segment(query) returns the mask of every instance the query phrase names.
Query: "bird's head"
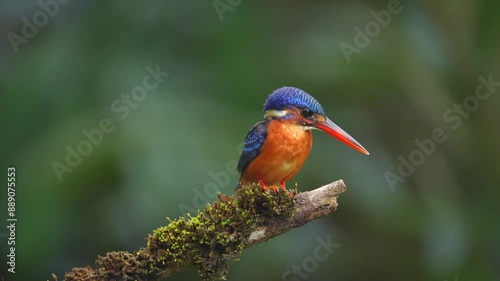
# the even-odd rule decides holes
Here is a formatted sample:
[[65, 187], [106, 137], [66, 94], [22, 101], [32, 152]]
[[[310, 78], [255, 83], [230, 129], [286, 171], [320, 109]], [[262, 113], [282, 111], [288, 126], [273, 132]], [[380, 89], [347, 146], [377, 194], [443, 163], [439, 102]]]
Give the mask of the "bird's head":
[[292, 87], [283, 87], [274, 91], [267, 99], [264, 106], [265, 118], [268, 119], [289, 120], [303, 126], [304, 130], [318, 129], [323, 131], [354, 149], [364, 154], [369, 155], [367, 150], [353, 138], [328, 118], [322, 107], [311, 95], [300, 89]]

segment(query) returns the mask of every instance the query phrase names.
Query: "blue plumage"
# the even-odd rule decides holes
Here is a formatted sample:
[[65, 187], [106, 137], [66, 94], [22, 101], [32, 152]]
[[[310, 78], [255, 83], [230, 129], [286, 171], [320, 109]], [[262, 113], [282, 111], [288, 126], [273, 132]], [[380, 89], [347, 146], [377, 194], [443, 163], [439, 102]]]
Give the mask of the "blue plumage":
[[267, 135], [267, 129], [268, 123], [266, 119], [255, 124], [248, 133], [246, 137], [245, 142], [243, 149], [242, 154], [239, 160], [238, 166], [237, 168], [239, 172], [242, 172], [245, 168], [259, 153], [262, 146]]
[[274, 91], [268, 98], [265, 103], [264, 107], [264, 111], [271, 110], [283, 110], [287, 108], [292, 106], [296, 107], [300, 109], [309, 109], [310, 111], [324, 115], [326, 115], [321, 105], [310, 95], [304, 91], [300, 89], [293, 87], [283, 87]]

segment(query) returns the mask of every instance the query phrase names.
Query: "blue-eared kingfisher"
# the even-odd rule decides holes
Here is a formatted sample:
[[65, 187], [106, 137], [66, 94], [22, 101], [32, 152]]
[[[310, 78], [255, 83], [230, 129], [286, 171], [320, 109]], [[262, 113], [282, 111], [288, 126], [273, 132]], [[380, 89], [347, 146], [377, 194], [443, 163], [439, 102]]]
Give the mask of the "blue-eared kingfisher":
[[264, 120], [257, 123], [251, 128], [246, 137], [242, 153], [237, 168], [241, 175], [237, 188], [250, 183], [258, 183], [266, 190], [271, 186], [280, 185], [286, 191], [285, 183], [297, 174], [309, 155], [312, 145], [312, 129], [318, 129], [323, 131], [361, 153], [368, 155], [368, 151], [352, 137], [328, 118], [322, 107], [311, 95], [300, 89], [293, 87], [282, 87], [270, 94], [264, 105]]

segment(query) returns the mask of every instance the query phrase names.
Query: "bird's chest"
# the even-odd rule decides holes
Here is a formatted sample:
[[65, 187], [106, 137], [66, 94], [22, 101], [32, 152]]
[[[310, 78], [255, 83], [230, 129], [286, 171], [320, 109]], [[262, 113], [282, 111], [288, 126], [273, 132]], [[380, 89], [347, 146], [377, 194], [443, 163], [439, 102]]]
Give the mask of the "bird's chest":
[[311, 150], [312, 142], [312, 134], [310, 130], [304, 130], [302, 126], [295, 124], [288, 124], [284, 122], [274, 122], [268, 126], [268, 134], [267, 138], [269, 142], [267, 149], [269, 149], [273, 156], [274, 160], [281, 163], [284, 167], [289, 166], [292, 168], [297, 164], [302, 165]]

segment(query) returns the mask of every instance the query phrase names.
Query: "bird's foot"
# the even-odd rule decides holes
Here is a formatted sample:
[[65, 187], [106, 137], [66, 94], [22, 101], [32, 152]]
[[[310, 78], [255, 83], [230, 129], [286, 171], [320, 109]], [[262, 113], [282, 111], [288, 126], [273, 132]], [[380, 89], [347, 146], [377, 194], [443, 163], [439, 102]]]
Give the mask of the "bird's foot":
[[261, 180], [259, 180], [259, 184], [265, 192], [267, 192], [271, 189], [274, 189], [272, 190], [276, 191], [278, 190], [276, 186], [273, 186], [269, 187]]
[[282, 182], [281, 185], [282, 189], [288, 193], [292, 198], [294, 195], [293, 193], [286, 189], [285, 182]]
[[261, 187], [265, 192], [269, 191], [270, 188], [267, 186], [266, 185], [262, 180], [259, 180], [259, 184]]
[[[275, 186], [268, 187], [262, 180], [259, 180], [259, 184], [265, 192], [267, 192], [271, 189], [275, 191], [276, 193], [278, 190], [279, 189]], [[285, 191], [292, 197], [294, 196], [294, 194], [288, 190], [287, 190], [284, 182], [282, 183], [281, 184], [281, 188]]]

